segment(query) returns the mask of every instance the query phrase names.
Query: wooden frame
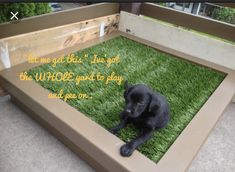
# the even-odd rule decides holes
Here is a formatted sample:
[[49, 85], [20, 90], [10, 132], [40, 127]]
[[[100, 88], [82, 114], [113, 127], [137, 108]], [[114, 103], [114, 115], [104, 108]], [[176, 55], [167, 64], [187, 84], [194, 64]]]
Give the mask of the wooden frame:
[[[234, 45], [215, 39], [193, 32], [187, 30], [182, 28], [177, 27], [147, 18], [143, 17], [140, 17], [136, 15], [125, 12], [121, 12], [119, 27], [120, 32], [121, 31], [162, 45], [185, 53], [196, 57], [201, 58], [206, 60], [229, 68], [235, 70], [235, 60], [234, 56], [235, 52], [235, 43]], [[143, 30], [143, 26], [145, 26]]]
[[[21, 63], [27, 61], [29, 55], [36, 57], [40, 57], [44, 55], [70, 47], [74, 46], [74, 45], [82, 43], [92, 39], [100, 37], [100, 33], [101, 25], [103, 25], [104, 35], [112, 32], [118, 29], [119, 17], [119, 13], [114, 14], [87, 20], [73, 23], [42, 30], [32, 32], [10, 37], [1, 39], [1, 44], [2, 43], [8, 46], [8, 52], [10, 59], [11, 65], [14, 66]], [[0, 70], [4, 68], [0, 63]]]
[[[231, 100], [235, 91], [235, 72], [228, 69], [188, 55], [136, 37], [121, 32], [119, 33], [114, 33], [108, 36], [90, 41], [75, 47], [48, 55], [48, 57], [59, 57], [61, 53], [65, 54], [93, 45], [120, 35], [125, 36], [136, 41], [140, 42], [158, 49], [194, 62], [199, 63], [224, 72], [228, 74], [225, 79], [193, 119], [158, 163], [156, 164], [136, 151], [131, 158], [124, 158], [119, 155], [119, 149], [123, 142], [115, 136], [111, 134], [100, 126], [89, 119], [66, 103], [58, 99], [48, 99], [47, 96], [49, 92], [33, 81], [19, 81], [19, 73], [36, 65], [25, 63], [3, 71], [1, 72], [0, 81], [3, 86], [13, 97], [13, 101], [29, 112], [33, 118], [39, 119], [45, 125], [53, 128], [52, 132], [59, 137], [62, 141], [76, 152], [80, 154], [82, 150], [82, 155], [88, 160], [95, 169], [111, 171], [115, 170], [120, 171], [144, 171], [142, 170], [155, 171], [182, 171], [186, 170], [188, 166], [203, 142], [224, 110]], [[99, 137], [96, 136], [99, 132]]]
[[154, 18], [167, 22], [180, 26], [209, 34], [229, 40], [235, 42], [235, 33], [234, 35], [235, 30], [235, 26], [231, 24], [229, 24], [215, 20], [206, 18], [201, 16], [198, 16], [179, 11], [169, 8], [150, 3], [145, 3], [141, 6], [140, 13], [140, 14]]
[[98, 4], [86, 6], [64, 11], [53, 13], [46, 14], [39, 16], [35, 16], [23, 19], [18, 22], [12, 23], [9, 22], [7, 23], [0, 24], [0, 28], [1, 34], [0, 39], [17, 35], [41, 30], [55, 27], [59, 26], [78, 22], [92, 19], [105, 16], [114, 14], [119, 12], [119, 4], [115, 3], [100, 3]]
[[[75, 39], [72, 37], [72, 33], [77, 31], [74, 25], [78, 24], [82, 25], [83, 21], [92, 23], [97, 28], [92, 28], [91, 31], [97, 30], [100, 24], [106, 19], [108, 15], [113, 15], [119, 13], [119, 3], [100, 3], [98, 4], [92, 5], [64, 11], [37, 16], [26, 18], [14, 23], [10, 22], [0, 24], [0, 47], [3, 46], [3, 47], [8, 46], [10, 62], [11, 62], [11, 66], [14, 66], [24, 62], [27, 60], [27, 53], [29, 45], [32, 51], [37, 53], [33, 55], [37, 55], [41, 56], [45, 54], [50, 53], [54, 51], [58, 51], [62, 47], [62, 43], [69, 42], [69, 46], [85, 41], [87, 38], [92, 39], [99, 36], [98, 34], [94, 35], [88, 30], [84, 30], [84, 34], [89, 34], [88, 36], [82, 37], [80, 39]], [[35, 44], [28, 44], [28, 42], [24, 42], [25, 46], [22, 46], [22, 39], [28, 41], [25, 37], [26, 35], [30, 37], [35, 40], [41, 39], [38, 35], [46, 35], [48, 30], [54, 30], [55, 27], [62, 30], [61, 26], [64, 26], [64, 32], [67, 24], [67, 35], [65, 35], [66, 40], [57, 39], [56, 41], [49, 38], [48, 40], [44, 39], [44, 42], [36, 43], [40, 45], [38, 47], [31, 47]], [[112, 31], [114, 27], [113, 23], [109, 21], [104, 22], [110, 24], [106, 29], [106, 33]], [[40, 49], [45, 42], [51, 44], [47, 47], [54, 46], [53, 50], [49, 48], [45, 51], [43, 51], [46, 49]], [[7, 94], [0, 86], [0, 97]], [[5, 68], [0, 60], [0, 71]], [[60, 34], [64, 34], [66, 33], [60, 32], [56, 32]], [[57, 44], [61, 44], [61, 46], [55, 46]], [[99, 18], [99, 21], [95, 20]], [[113, 19], [117, 21], [119, 19]], [[56, 36], [59, 37], [59, 35]]]
[[[136, 35], [138, 30], [132, 29], [130, 33], [122, 24], [126, 21], [121, 19], [119, 29], [129, 33], [117, 31], [103, 37], [92, 39], [74, 46], [59, 50], [43, 57], [59, 57], [63, 54], [67, 54], [94, 45], [121, 35], [157, 49], [188, 60], [226, 73], [226, 77], [188, 125], [157, 164], [148, 159], [136, 150], [130, 158], [124, 158], [119, 155], [119, 148], [124, 143], [120, 139], [113, 135], [66, 103], [58, 99], [48, 99], [47, 96], [49, 92], [33, 81], [20, 81], [19, 76], [20, 72], [38, 65], [36, 64], [23, 63], [9, 69], [3, 70], [0, 74], [0, 84], [12, 95], [12, 100], [51, 132], [76, 153], [86, 160], [98, 171], [161, 171], [168, 172], [172, 171], [177, 172], [185, 171], [208, 135], [228, 104], [232, 99], [235, 93], [235, 71], [226, 67], [208, 61], [201, 57], [197, 57], [167, 46], [159, 44], [153, 40], [146, 40], [146, 37], [140, 37]], [[142, 18], [140, 20], [148, 20]]]

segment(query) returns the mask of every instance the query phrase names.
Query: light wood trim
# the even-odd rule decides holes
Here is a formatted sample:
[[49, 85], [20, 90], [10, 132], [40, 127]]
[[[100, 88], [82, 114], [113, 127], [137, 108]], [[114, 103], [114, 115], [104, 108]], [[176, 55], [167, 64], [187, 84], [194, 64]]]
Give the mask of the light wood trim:
[[85, 6], [68, 10], [46, 14], [38, 16], [29, 17], [21, 20], [17, 22], [11, 23], [11, 22], [0, 24], [0, 39], [21, 34], [50, 28], [59, 26], [73, 23], [91, 19], [105, 16], [117, 13], [119, 12], [119, 4], [115, 3], [100, 3], [92, 5], [86, 6]]
[[[1, 39], [4, 43], [8, 45], [8, 49], [10, 58], [11, 66], [17, 65], [26, 61], [30, 55], [34, 57], [40, 57], [44, 55], [76, 45], [87, 41], [99, 37], [100, 27], [101, 23], [104, 23], [104, 34], [109, 34], [114, 31], [117, 30], [119, 21], [119, 14], [114, 14], [112, 15], [106, 16], [92, 19], [70, 24], [42, 30], [23, 34], [7, 38]], [[0, 70], [4, 69], [3, 65], [0, 61]]]
[[138, 16], [127, 12], [121, 11], [120, 17], [119, 30], [135, 36], [172, 49], [177, 50], [186, 54], [209, 61], [228, 68], [235, 70], [235, 60], [234, 56], [235, 52], [235, 44], [226, 43], [226, 42], [193, 32], [177, 27], [170, 25], [151, 19], [147, 18], [143, 16]]
[[169, 8], [150, 3], [143, 3], [141, 7], [140, 14], [150, 17], [154, 18], [167, 22], [180, 26], [181, 26], [209, 34], [229, 40], [235, 42], [235, 26], [231, 24], [229, 24], [215, 20], [200, 16], [198, 16], [191, 14], [179, 11]]

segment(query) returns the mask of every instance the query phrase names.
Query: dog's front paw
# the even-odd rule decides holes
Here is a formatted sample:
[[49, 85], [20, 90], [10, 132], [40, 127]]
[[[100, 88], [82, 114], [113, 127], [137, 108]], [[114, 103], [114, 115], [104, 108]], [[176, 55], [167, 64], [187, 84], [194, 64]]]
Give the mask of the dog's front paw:
[[134, 150], [133, 146], [132, 145], [127, 143], [128, 144], [123, 145], [120, 149], [120, 154], [125, 157], [127, 157], [131, 156]]

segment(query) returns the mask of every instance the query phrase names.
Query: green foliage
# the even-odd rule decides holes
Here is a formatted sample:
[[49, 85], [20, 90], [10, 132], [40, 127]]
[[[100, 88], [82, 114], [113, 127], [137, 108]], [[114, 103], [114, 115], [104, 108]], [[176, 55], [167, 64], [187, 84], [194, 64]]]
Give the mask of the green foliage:
[[1, 4], [0, 5], [0, 23], [1, 23], [5, 22], [10, 21], [11, 16], [12, 16], [10, 12], [12, 11], [14, 13], [18, 11], [19, 12], [17, 16], [18, 18], [22, 18], [27, 17], [38, 15], [50, 12], [51, 10], [48, 3], [3, 3]]
[[[204, 67], [159, 51], [155, 49], [136, 42], [123, 37], [119, 37], [80, 51], [75, 53], [77, 57], [84, 57], [84, 54], [89, 54], [86, 58], [89, 61], [78, 65], [65, 63], [59, 64], [55, 67], [52, 67], [52, 64], [46, 64], [29, 70], [28, 74], [34, 78], [36, 73], [50, 72], [52, 73], [69, 71], [74, 73], [74, 76], [81, 75], [88, 75], [93, 71], [108, 75], [114, 71], [118, 75], [124, 76], [124, 80], [128, 80], [130, 84], [140, 83], [144, 83], [148, 85], [154, 90], [159, 92], [166, 96], [170, 104], [171, 114], [170, 123], [166, 128], [155, 133], [153, 137], [139, 148], [139, 151], [155, 162], [158, 162], [171, 145], [188, 124], [225, 77], [223, 73]], [[119, 123], [119, 114], [122, 110], [124, 106], [124, 101], [123, 94], [124, 90], [123, 85], [117, 85], [114, 81], [107, 85], [103, 82], [88, 81], [84, 81], [76, 85], [76, 82], [61, 82], [41, 81], [38, 83], [52, 92], [57, 93], [63, 88], [65, 93], [88, 93], [91, 99], [69, 99], [67, 103], [82, 112], [87, 116], [102, 126], [107, 129], [113, 127]], [[120, 59], [120, 63], [112, 65], [108, 68], [103, 64], [93, 64], [87, 63], [92, 60], [94, 54], [102, 55], [106, 53], [106, 57], [113, 57], [119, 55]], [[136, 136], [137, 130], [131, 125], [120, 132], [119, 136], [123, 141], [128, 141]]]
[[235, 9], [226, 7], [224, 8], [217, 8], [213, 10], [212, 14], [212, 18], [222, 21], [233, 24], [235, 24]]
[[155, 4], [165, 7], [166, 5], [167, 4], [163, 2], [159, 2]]
[[51, 12], [51, 8], [49, 7], [48, 3], [35, 3], [35, 14], [38, 15]]

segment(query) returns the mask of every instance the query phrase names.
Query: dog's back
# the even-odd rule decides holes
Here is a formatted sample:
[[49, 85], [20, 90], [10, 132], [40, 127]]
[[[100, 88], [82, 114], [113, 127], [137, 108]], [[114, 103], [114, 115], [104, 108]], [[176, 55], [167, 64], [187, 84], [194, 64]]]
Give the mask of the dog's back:
[[154, 119], [156, 124], [154, 125], [156, 125], [156, 129], [164, 128], [167, 124], [169, 122], [170, 116], [170, 110], [169, 105], [165, 97], [159, 93], [155, 92], [153, 94], [153, 100], [151, 101], [156, 101], [158, 106], [158, 108], [152, 110], [151, 115], [152, 113], [155, 117]]

